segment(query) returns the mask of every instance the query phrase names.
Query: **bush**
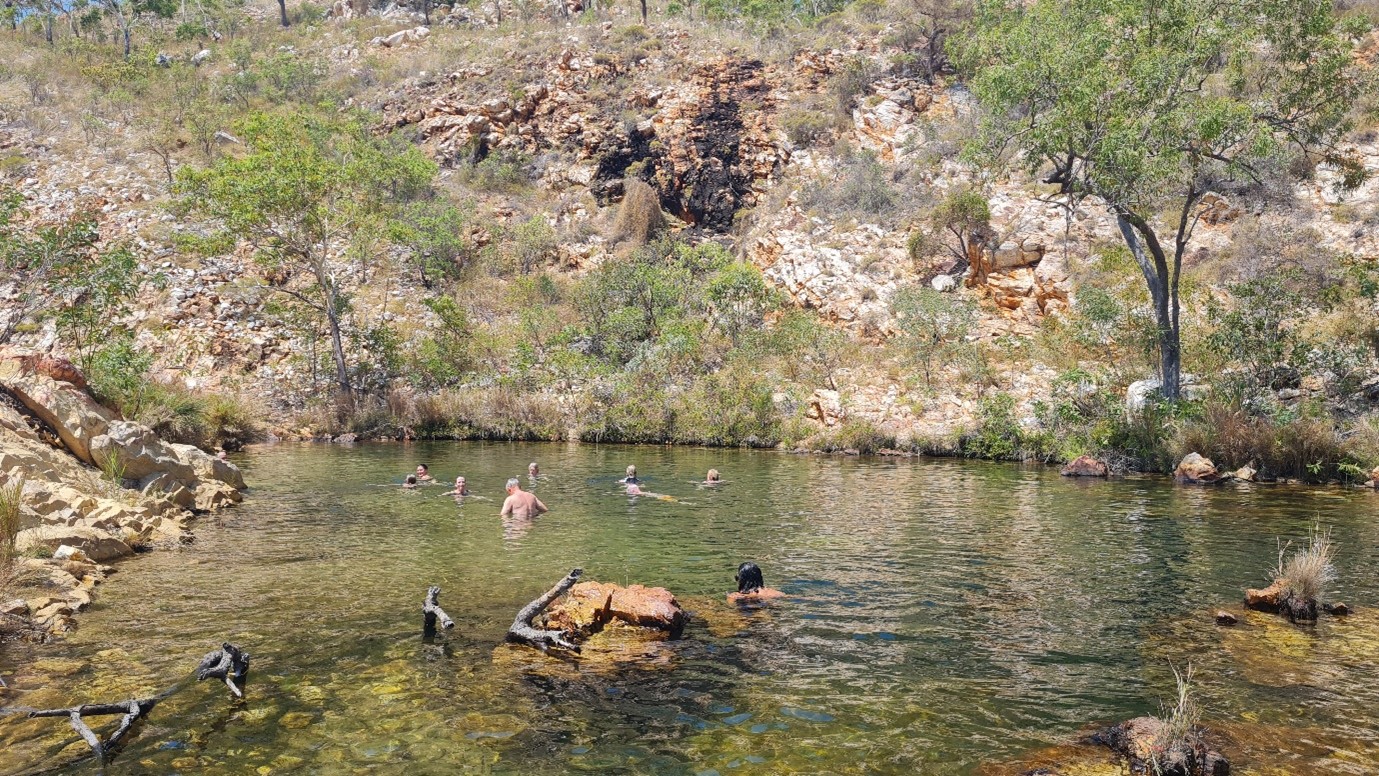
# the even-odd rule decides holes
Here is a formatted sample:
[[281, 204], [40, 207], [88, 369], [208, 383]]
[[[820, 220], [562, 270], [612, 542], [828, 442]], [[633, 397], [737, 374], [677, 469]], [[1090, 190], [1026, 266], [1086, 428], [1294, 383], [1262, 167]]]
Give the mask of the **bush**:
[[970, 348], [966, 338], [977, 317], [976, 305], [955, 295], [942, 293], [926, 286], [911, 286], [898, 291], [891, 304], [897, 326], [901, 334], [900, 341], [908, 357], [922, 369], [926, 387], [932, 384], [932, 371], [935, 363], [951, 363], [958, 359], [962, 350]]
[[840, 160], [832, 182], [821, 182], [804, 193], [802, 203], [807, 209], [823, 211], [834, 217], [849, 214], [864, 216], [879, 216], [892, 212], [899, 200], [899, 194], [891, 184], [889, 172], [871, 151], [850, 152]]
[[1314, 529], [1310, 535], [1308, 545], [1287, 554], [1290, 544], [1281, 545], [1279, 549], [1279, 561], [1273, 572], [1274, 579], [1282, 585], [1283, 590], [1280, 596], [1280, 606], [1292, 619], [1316, 619], [1318, 606], [1326, 592], [1326, 587], [1337, 579], [1334, 565], [1335, 545], [1331, 540], [1329, 531]]
[[994, 393], [981, 400], [979, 411], [979, 429], [962, 440], [963, 453], [971, 457], [1005, 460], [1022, 458], [1024, 449], [1024, 433], [1014, 414], [1015, 404], [1014, 398], [1005, 393]]
[[21, 476], [0, 483], [0, 574], [4, 574], [8, 566], [15, 556], [15, 541], [20, 528], [20, 522], [24, 481]]
[[858, 96], [866, 92], [872, 83], [879, 75], [878, 67], [869, 59], [859, 54], [848, 59], [831, 78], [829, 84], [829, 91], [834, 96], [839, 113], [849, 117], [854, 103]]
[[854, 451], [860, 454], [875, 454], [883, 450], [896, 448], [896, 436], [884, 432], [870, 422], [862, 419], [848, 418], [839, 427], [828, 433], [814, 443], [817, 448], [826, 452], [841, 452]]
[[675, 443], [717, 446], [773, 447], [781, 441], [781, 420], [773, 400], [773, 387], [768, 379], [745, 365], [740, 368], [731, 368], [701, 378], [673, 400], [672, 436]]
[[787, 109], [781, 119], [782, 126], [789, 140], [797, 146], [805, 147], [813, 145], [828, 136], [834, 125], [834, 118], [822, 111], [808, 106], [798, 106]]
[[659, 198], [655, 190], [647, 183], [638, 179], [630, 178], [624, 182], [624, 195], [613, 228], [615, 241], [625, 241], [634, 246], [644, 245], [665, 230], [666, 222], [661, 210]]

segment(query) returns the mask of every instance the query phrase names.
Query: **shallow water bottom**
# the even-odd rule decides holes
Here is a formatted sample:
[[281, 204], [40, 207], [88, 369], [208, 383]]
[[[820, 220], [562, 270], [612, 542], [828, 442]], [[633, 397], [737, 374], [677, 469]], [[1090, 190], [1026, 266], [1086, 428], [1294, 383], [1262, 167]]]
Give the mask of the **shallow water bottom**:
[[[920, 774], [1006, 776], [1059, 762], [1065, 775], [1120, 773], [1104, 752], [1072, 745], [1090, 727], [1153, 712], [1173, 693], [1172, 666], [1193, 665], [1205, 718], [1223, 737], [1238, 772], [1261, 775], [1379, 774], [1379, 620], [1368, 610], [1379, 601], [1379, 500], [1373, 493], [1262, 487], [1184, 488], [1156, 479], [1073, 482], [1043, 468], [950, 461], [901, 461], [729, 451], [551, 445], [439, 444], [344, 447], [283, 445], [247, 454], [241, 462], [254, 489], [242, 507], [199, 521], [196, 544], [125, 561], [65, 643], [0, 651], [5, 704], [46, 707], [151, 694], [182, 681], [201, 656], [227, 638], [253, 654], [247, 699], [233, 702], [223, 685], [189, 683], [155, 710], [105, 773]], [[593, 580], [667, 586], [695, 616], [681, 641], [597, 645], [574, 658], [501, 643], [514, 612], [577, 565]], [[1276, 560], [1276, 537], [1303, 538], [1317, 520], [1340, 542], [1338, 593], [1358, 614], [1305, 628], [1250, 612], [1235, 629], [1214, 626], [1212, 612], [1234, 606]], [[0, 720], [0, 773], [92, 772], [89, 753], [62, 720]], [[498, 518], [503, 482], [532, 460], [545, 472], [531, 487], [553, 510], [532, 522]], [[725, 603], [737, 563], [749, 558], [790, 598], [773, 605], [743, 610]], [[436, 485], [405, 493], [401, 478], [422, 461], [443, 481], [464, 473], [476, 495], [457, 502]], [[430, 641], [421, 637], [420, 604], [428, 584], [442, 585], [441, 603], [459, 625]], [[630, 463], [668, 500], [628, 498], [614, 481]], [[696, 484], [711, 466], [729, 483], [712, 489]]]

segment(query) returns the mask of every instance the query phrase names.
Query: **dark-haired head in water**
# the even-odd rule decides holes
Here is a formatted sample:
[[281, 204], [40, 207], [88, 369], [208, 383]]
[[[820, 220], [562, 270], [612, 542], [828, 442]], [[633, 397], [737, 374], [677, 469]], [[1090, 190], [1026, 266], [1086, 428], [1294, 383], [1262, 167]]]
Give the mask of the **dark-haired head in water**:
[[429, 473], [429, 467], [425, 464], [421, 464], [417, 466], [415, 478], [419, 481], [426, 482], [434, 481], [432, 477]]
[[402, 487], [409, 489], [416, 489], [418, 480], [417, 476], [410, 474], [406, 476], [405, 481]]
[[763, 575], [759, 567], [753, 562], [748, 561], [740, 565], [735, 578], [738, 585], [738, 591], [728, 594], [728, 601], [733, 602], [739, 602], [769, 599], [783, 597], [784, 593], [765, 586]]

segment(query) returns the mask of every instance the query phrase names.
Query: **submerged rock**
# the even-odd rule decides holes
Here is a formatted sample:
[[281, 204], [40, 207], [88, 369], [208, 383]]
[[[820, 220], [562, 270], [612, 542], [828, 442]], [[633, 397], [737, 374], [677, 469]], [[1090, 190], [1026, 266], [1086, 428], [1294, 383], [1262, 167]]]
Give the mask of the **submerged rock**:
[[1061, 476], [1076, 477], [1108, 477], [1109, 469], [1105, 463], [1087, 455], [1082, 455], [1062, 468], [1060, 472]]
[[1238, 623], [1238, 618], [1233, 614], [1223, 610], [1218, 610], [1215, 615], [1215, 620], [1216, 624], [1224, 626], [1232, 626]]
[[1151, 772], [1163, 776], [1228, 776], [1231, 766], [1226, 758], [1206, 744], [1204, 730], [1193, 730], [1181, 737], [1175, 737], [1168, 724], [1160, 719], [1144, 716], [1099, 731], [1090, 738], [1092, 742], [1108, 747], [1129, 761], [1132, 772], [1139, 773]]

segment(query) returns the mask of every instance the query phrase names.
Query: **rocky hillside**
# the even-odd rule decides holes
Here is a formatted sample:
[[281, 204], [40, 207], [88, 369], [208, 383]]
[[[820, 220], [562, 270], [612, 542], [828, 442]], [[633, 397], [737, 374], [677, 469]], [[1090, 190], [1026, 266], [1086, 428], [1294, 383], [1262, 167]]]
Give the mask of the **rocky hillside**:
[[[656, 11], [646, 27], [619, 7], [562, 19], [510, 8], [505, 22], [478, 8], [438, 9], [430, 20], [399, 8], [364, 13], [340, 3], [325, 16], [277, 30], [264, 9], [253, 9], [238, 39], [180, 41], [151, 27], [132, 74], [112, 72], [94, 48], [47, 51], [13, 35], [8, 88], [0, 147], [32, 228], [83, 212], [96, 213], [102, 245], [128, 245], [150, 278], [118, 322], [153, 359], [153, 380], [253, 397], [279, 436], [428, 432], [417, 400], [459, 390], [446, 412], [507, 413], [491, 428], [475, 419], [448, 433], [597, 438], [765, 441], [828, 447], [831, 433], [866, 428], [865, 445], [836, 440], [836, 446], [968, 450], [960, 440], [999, 419], [1004, 437], [1062, 434], [1050, 410], [1067, 404], [1096, 438], [1090, 405], [1154, 375], [1146, 291], [1109, 215], [1094, 206], [1068, 212], [1051, 186], [1016, 174], [993, 175], [960, 159], [982, 110], [949, 62], [931, 76], [915, 56], [925, 48], [920, 21], [902, 5], [871, 4], [764, 36]], [[235, 123], [252, 109], [287, 110], [323, 101], [367, 109], [375, 131], [413, 142], [438, 164], [436, 195], [459, 208], [447, 265], [435, 277], [405, 244], [331, 257], [333, 274], [349, 296], [348, 357], [368, 400], [331, 404], [324, 325], [285, 313], [275, 288], [304, 290], [312, 281], [276, 276], [249, 242], [188, 250], [189, 239], [208, 236], [206, 223], [177, 209], [169, 181], [178, 167], [197, 168], [245, 152]], [[1343, 195], [1333, 186], [1339, 173], [1324, 164], [1272, 189], [1226, 182], [1202, 202], [1185, 276], [1186, 365], [1201, 387], [1242, 368], [1252, 341], [1223, 342], [1223, 323], [1241, 304], [1238, 285], [1293, 270], [1302, 278], [1298, 302], [1272, 327], [1294, 338], [1299, 374], [1266, 387], [1275, 419], [1332, 413], [1344, 436], [1379, 400], [1372, 322], [1376, 298], [1356, 290], [1379, 254], [1379, 177]], [[774, 292], [774, 303], [747, 329], [784, 330], [794, 308], [825, 325], [789, 346], [739, 356], [739, 338], [696, 355], [680, 376], [660, 325], [633, 356], [606, 357], [596, 315], [580, 306], [594, 281], [641, 248], [621, 228], [629, 180], [647, 183], [672, 235], [686, 244], [715, 244], [756, 270]], [[666, 405], [702, 389], [704, 376], [739, 364], [766, 380], [776, 431], [723, 436], [630, 431], [633, 421], [614, 421], [655, 376]], [[945, 200], [978, 191], [988, 211], [976, 249], [938, 221]], [[947, 301], [921, 297], [940, 323], [933, 357], [916, 363], [914, 329], [896, 311], [931, 288]], [[67, 350], [57, 320], [28, 313], [11, 340], [42, 352]], [[1379, 172], [1373, 115], [1361, 114], [1345, 145], [1371, 171]], [[160, 125], [130, 94], [168, 101], [188, 116]], [[1342, 361], [1305, 357], [1310, 342], [1355, 342]], [[467, 358], [440, 374], [435, 355], [461, 342]], [[393, 421], [350, 421], [365, 405], [390, 414]], [[1376, 36], [1369, 32], [1357, 49], [1365, 67], [1372, 67]], [[182, 97], [157, 93], [174, 80], [198, 85]], [[689, 335], [706, 341], [727, 331], [712, 323]], [[1072, 457], [1081, 451], [1051, 445], [1043, 457]]]

